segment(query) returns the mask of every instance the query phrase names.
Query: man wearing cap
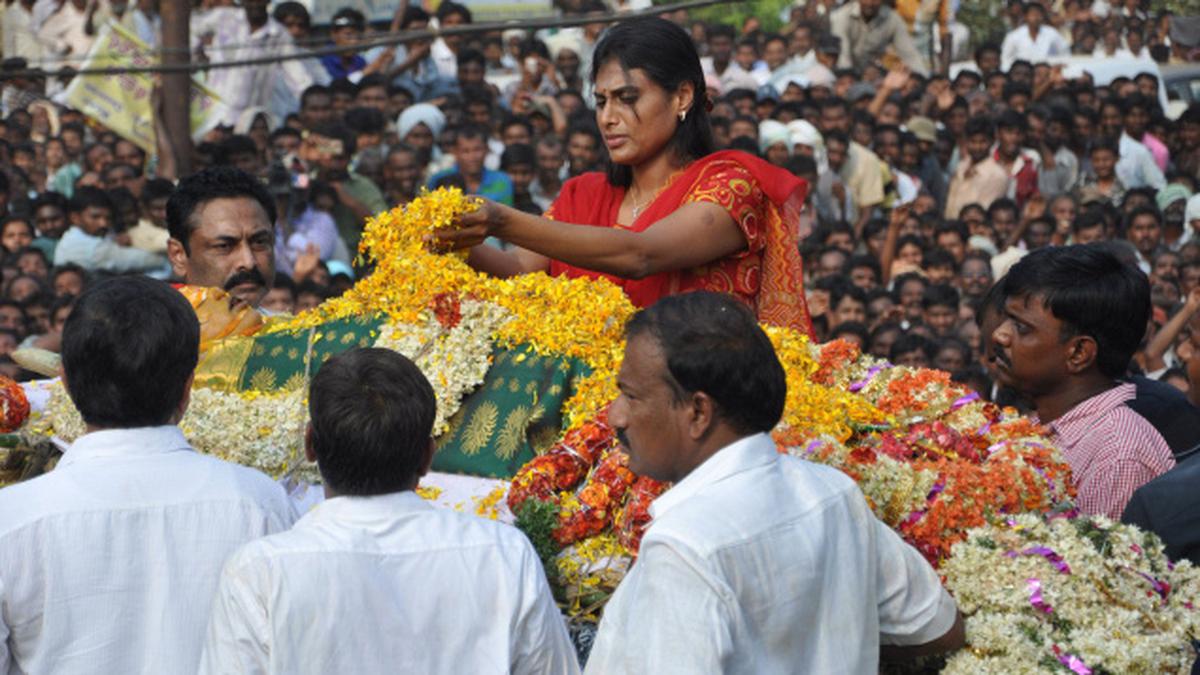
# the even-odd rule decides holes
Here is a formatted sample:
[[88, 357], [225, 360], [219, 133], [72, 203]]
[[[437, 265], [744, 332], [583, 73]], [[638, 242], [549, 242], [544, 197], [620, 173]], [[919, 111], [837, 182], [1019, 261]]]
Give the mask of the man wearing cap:
[[904, 126], [916, 138], [921, 151], [921, 158], [917, 173], [922, 186], [926, 189], [937, 199], [938, 203], [944, 203], [948, 184], [947, 178], [938, 161], [935, 149], [937, 138], [937, 126], [930, 118], [922, 116], [912, 116]]
[[881, 0], [855, 0], [835, 10], [830, 16], [830, 26], [832, 34], [839, 39], [842, 47], [838, 62], [839, 67], [861, 70], [871, 63], [881, 60], [890, 46], [896, 56], [912, 71], [927, 77], [929, 70], [925, 58], [918, 52], [904, 21], [894, 10], [883, 5]]
[[363, 56], [358, 53], [356, 47], [365, 29], [365, 17], [360, 11], [345, 6], [335, 13], [331, 21], [330, 36], [332, 45], [340, 49], [339, 53], [322, 56], [321, 62], [332, 80], [347, 78], [355, 81], [363, 76], [367, 63]]
[[1044, 63], [1049, 57], [1069, 54], [1070, 48], [1061, 33], [1052, 27], [1046, 25], [1046, 10], [1039, 2], [1028, 1], [1023, 4], [1024, 23], [1008, 33], [1003, 41], [1001, 49], [1002, 70], [1007, 71], [1015, 60], [1024, 60], [1033, 63]]

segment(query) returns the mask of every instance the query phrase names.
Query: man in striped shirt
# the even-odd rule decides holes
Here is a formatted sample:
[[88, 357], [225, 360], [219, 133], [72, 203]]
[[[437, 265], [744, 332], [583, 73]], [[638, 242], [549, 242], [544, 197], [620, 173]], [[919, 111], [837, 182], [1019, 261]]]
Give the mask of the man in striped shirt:
[[1135, 384], [1120, 382], [1144, 333], [1150, 310], [1149, 280], [1140, 271], [1121, 262], [1100, 244], [1042, 248], [1021, 259], [1001, 282], [1005, 300], [1003, 321], [990, 337], [994, 344], [993, 366], [1000, 384], [1012, 387], [1033, 403], [1040, 421], [1052, 429], [1054, 439], [1072, 470], [1078, 505], [1083, 512], [1118, 519], [1135, 489], [1175, 466], [1171, 450], [1161, 433], [1144, 417], [1128, 405], [1136, 396]]

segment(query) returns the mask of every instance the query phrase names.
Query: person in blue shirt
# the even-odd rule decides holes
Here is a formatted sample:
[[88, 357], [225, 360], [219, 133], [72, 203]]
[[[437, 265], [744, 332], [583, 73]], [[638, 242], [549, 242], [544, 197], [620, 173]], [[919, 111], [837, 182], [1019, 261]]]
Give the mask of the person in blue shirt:
[[509, 206], [513, 205], [513, 182], [506, 173], [487, 169], [484, 165], [488, 150], [486, 133], [477, 126], [465, 126], [458, 131], [453, 151], [456, 162], [454, 167], [437, 173], [430, 179], [429, 186], [432, 190], [444, 186], [456, 186], [471, 194], [477, 194]]
[[343, 8], [334, 14], [331, 21], [330, 35], [334, 46], [345, 48], [338, 53], [321, 57], [321, 62], [332, 80], [343, 78], [356, 80], [368, 65], [366, 59], [358, 53], [356, 48], [365, 30], [366, 20], [362, 13], [352, 8]]

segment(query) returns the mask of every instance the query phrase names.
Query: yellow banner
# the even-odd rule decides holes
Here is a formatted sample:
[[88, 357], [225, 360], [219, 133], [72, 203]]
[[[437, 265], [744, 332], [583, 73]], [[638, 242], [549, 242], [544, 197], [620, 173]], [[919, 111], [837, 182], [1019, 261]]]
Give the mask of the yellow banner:
[[[153, 85], [152, 75], [147, 73], [124, 73], [109, 75], [76, 76], [66, 91], [66, 104], [91, 118], [152, 154], [156, 153], [151, 96]], [[142, 67], [156, 65], [158, 60], [148, 45], [118, 23], [109, 20], [91, 49], [81, 69]], [[212, 128], [221, 117], [223, 104], [214, 93], [193, 79], [191, 93], [191, 125], [193, 134], [203, 133]]]

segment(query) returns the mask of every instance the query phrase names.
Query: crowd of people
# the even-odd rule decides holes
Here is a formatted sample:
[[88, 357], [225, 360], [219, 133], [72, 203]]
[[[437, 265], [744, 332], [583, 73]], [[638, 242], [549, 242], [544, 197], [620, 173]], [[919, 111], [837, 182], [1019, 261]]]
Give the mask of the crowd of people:
[[[440, 639], [480, 624], [479, 670], [502, 662], [515, 672], [573, 672], [577, 668], [530, 545], [510, 530], [425, 511], [411, 491], [429, 465], [432, 392], [411, 363], [392, 353], [356, 350], [327, 363], [313, 380], [306, 448], [321, 470], [328, 501], [297, 523], [280, 490], [257, 474], [192, 456], [178, 429], [200, 339], [194, 312], [153, 277], [226, 290], [235, 303], [267, 313], [297, 313], [347, 290], [364, 271], [355, 258], [366, 217], [413, 201], [423, 188], [451, 186], [488, 198], [462, 229], [430, 244], [472, 248], [467, 261], [490, 274], [608, 275], [638, 306], [611, 415], [636, 472], [677, 485], [659, 501], [637, 565], [610, 605], [590, 667], [595, 673], [670, 670], [686, 662], [733, 672], [785, 672], [803, 657], [812, 669], [873, 670], [882, 650], [911, 656], [961, 645], [962, 622], [931, 568], [871, 515], [849, 481], [777, 456], [767, 436], [783, 409], [779, 362], [753, 319], [851, 343], [894, 364], [943, 369], [987, 399], [1018, 407], [1050, 425], [1073, 474], [1082, 512], [1130, 519], [1186, 541], [1196, 529], [1157, 520], [1174, 500], [1152, 496], [1189, 478], [1200, 398], [1200, 104], [1166, 99], [1156, 64], [1197, 59], [1200, 34], [1186, 17], [1148, 16], [1144, 2], [1008, 2], [1002, 42], [965, 35], [949, 3], [809, 0], [793, 6], [778, 30], [695, 21], [683, 11], [606, 30], [613, 10], [595, 0], [565, 1], [562, 12], [596, 19], [578, 28], [460, 32], [364, 48], [364, 39], [474, 23], [470, 8], [447, 0], [432, 11], [406, 5], [379, 31], [355, 8], [340, 9], [320, 32], [301, 2], [201, 2], [191, 17], [194, 57], [213, 63], [268, 56], [262, 63], [206, 70], [205, 84], [222, 99], [222, 120], [193, 145], [190, 175], [180, 176], [155, 95], [156, 148], [140, 147], [63, 104], [67, 71], [111, 19], [152, 47], [162, 44], [154, 0], [8, 0], [4, 13], [0, 103], [0, 373], [27, 378], [10, 355], [22, 345], [62, 352], [67, 387], [90, 429], [50, 475], [0, 493], [0, 608], [0, 669], [67, 672], [203, 669], [212, 672], [368, 669], [364, 656], [446, 672], [472, 648], [414, 651], [402, 642], [356, 650], [330, 648], [338, 611], [322, 629], [294, 618], [314, 615], [313, 602], [382, 618], [371, 635], [409, 630], [436, 607], [397, 611], [380, 590], [398, 579], [354, 558], [365, 546], [384, 559], [441, 572], [428, 586], [457, 594]], [[803, 525], [839, 547], [825, 579], [794, 579], [795, 540], [775, 533]], [[88, 585], [87, 601], [67, 602], [78, 579], [119, 583], [132, 608], [122, 621], [80, 637], [75, 617], [101, 622], [109, 604]], [[1071, 53], [1143, 64], [1104, 82], [1052, 62]], [[133, 566], [53, 554], [83, 543], [103, 551], [155, 550]], [[309, 594], [322, 580], [363, 577], [378, 581], [334, 600]], [[205, 534], [185, 561], [167, 541], [145, 541], [178, 528]], [[847, 630], [793, 645], [774, 632], [804, 623]], [[837, 587], [855, 604], [778, 603], [783, 587], [804, 598]], [[118, 516], [81, 496], [80, 484], [114, 503], [135, 492], [144, 501]], [[139, 581], [172, 569], [172, 596]], [[417, 540], [456, 542], [416, 551], [399, 528]], [[105, 463], [114, 456], [138, 458], [131, 471]], [[751, 567], [778, 583], [745, 583]]]

